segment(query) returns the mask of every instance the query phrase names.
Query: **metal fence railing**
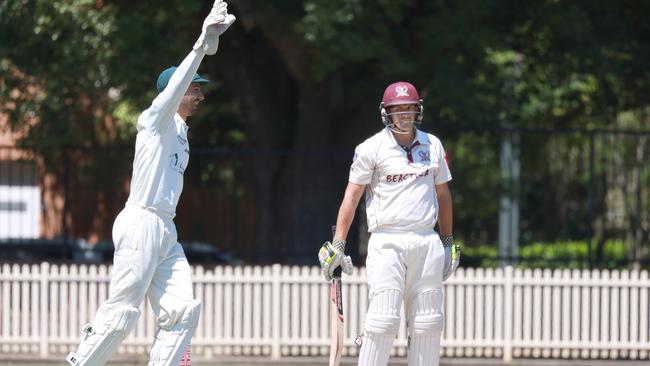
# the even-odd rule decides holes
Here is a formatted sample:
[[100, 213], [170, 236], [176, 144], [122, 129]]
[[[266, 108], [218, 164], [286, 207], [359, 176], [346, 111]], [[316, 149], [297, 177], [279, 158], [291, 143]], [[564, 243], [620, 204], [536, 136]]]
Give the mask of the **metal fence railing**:
[[[650, 162], [647, 158], [650, 147], [650, 131], [640, 130], [503, 129], [459, 132], [449, 136], [440, 136], [446, 149], [454, 178], [451, 185], [454, 201], [454, 234], [469, 249], [476, 247], [496, 247], [499, 235], [500, 200], [507, 196], [518, 203], [518, 243], [509, 243], [518, 248], [510, 253], [466, 250], [465, 266], [482, 266], [509, 263], [536, 266], [595, 268], [650, 268]], [[181, 240], [208, 243], [251, 263], [314, 264], [314, 247], [327, 238], [346, 184], [353, 147], [303, 151], [263, 149], [229, 149], [193, 147], [185, 176], [185, 184], [175, 220]], [[93, 243], [110, 240], [112, 222], [127, 198], [133, 150], [133, 146], [115, 146], [92, 148], [39, 149], [9, 146], [0, 148], [0, 251], [3, 243], [29, 242], [34, 239], [73, 241], [80, 239]], [[360, 210], [348, 237], [349, 247], [355, 263], [362, 264], [367, 236], [364, 232], [364, 213]], [[501, 142], [509, 137], [518, 157], [520, 174], [515, 182], [504, 178], [500, 160]], [[16, 253], [14, 246], [5, 253]]]
[[[569, 270], [523, 270], [507, 267], [503, 269], [459, 269], [445, 284], [446, 319], [443, 334], [443, 356], [501, 358], [506, 361], [518, 358], [613, 359], [650, 359], [650, 279], [647, 271]], [[202, 301], [202, 312], [198, 328], [192, 342], [193, 359], [208, 361], [226, 355], [255, 356], [282, 360], [296, 356], [321, 357], [329, 353], [329, 285], [323, 281], [319, 267], [273, 266], [193, 267], [195, 296]], [[17, 354], [39, 358], [62, 358], [78, 344], [81, 327], [92, 319], [98, 306], [107, 296], [110, 267], [102, 265], [62, 265], [43, 263], [39, 265], [0, 265], [0, 352], [4, 355]], [[362, 331], [367, 302], [365, 268], [359, 267], [353, 275], [344, 277], [345, 346], [343, 355], [354, 356], [359, 352], [352, 340]], [[146, 301], [136, 328], [118, 351], [121, 358], [140, 358], [147, 353], [155, 332], [155, 318]], [[407, 334], [402, 314], [402, 324], [393, 349], [393, 355], [404, 356], [407, 351]]]

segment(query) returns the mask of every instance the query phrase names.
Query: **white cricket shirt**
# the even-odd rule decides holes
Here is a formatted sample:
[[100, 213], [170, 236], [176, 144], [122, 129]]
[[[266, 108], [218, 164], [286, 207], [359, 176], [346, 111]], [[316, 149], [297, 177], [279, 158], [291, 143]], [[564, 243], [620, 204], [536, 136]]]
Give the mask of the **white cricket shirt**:
[[349, 182], [366, 186], [366, 207], [368, 232], [414, 232], [433, 228], [437, 221], [438, 209], [435, 186], [450, 181], [452, 177], [445, 159], [445, 152], [439, 139], [433, 135], [418, 130], [409, 153], [399, 146], [389, 129], [385, 128], [356, 147], [353, 162], [350, 169]]
[[153, 100], [152, 105], [139, 116], [137, 124], [137, 134], [130, 195], [127, 204], [143, 207], [159, 213], [168, 217], [174, 217], [176, 209], [183, 187], [183, 175], [189, 160], [189, 144], [187, 136], [188, 126], [176, 112], [184, 95], [197, 71], [204, 54], [202, 50], [193, 50], [178, 67], [170, 79], [166, 88]]

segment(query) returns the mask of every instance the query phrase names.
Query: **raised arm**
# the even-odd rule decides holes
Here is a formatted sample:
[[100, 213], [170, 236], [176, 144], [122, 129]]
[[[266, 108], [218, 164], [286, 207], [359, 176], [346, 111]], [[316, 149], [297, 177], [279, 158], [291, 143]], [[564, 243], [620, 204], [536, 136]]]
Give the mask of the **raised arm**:
[[218, 48], [219, 38], [235, 20], [234, 16], [227, 13], [227, 4], [221, 0], [216, 0], [211, 11], [204, 21], [201, 34], [195, 44], [192, 51], [188, 54], [174, 72], [165, 88], [153, 101], [151, 106], [143, 112], [138, 121], [138, 130], [148, 129], [155, 133], [160, 133], [173, 121], [173, 117], [194, 77], [204, 56], [215, 54]]
[[169, 81], [166, 88], [154, 99], [151, 106], [140, 115], [137, 126], [138, 130], [146, 129], [155, 134], [159, 134], [167, 128], [172, 123], [174, 114], [176, 113], [183, 96], [187, 90], [205, 54], [204, 51], [200, 50], [192, 50], [185, 58], [175, 71]]

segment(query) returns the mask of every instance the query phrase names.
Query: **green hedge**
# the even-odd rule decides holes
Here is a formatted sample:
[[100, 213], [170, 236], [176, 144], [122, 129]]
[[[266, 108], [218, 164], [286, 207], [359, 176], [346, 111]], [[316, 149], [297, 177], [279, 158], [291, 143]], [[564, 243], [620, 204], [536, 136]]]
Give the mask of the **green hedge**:
[[[559, 241], [550, 243], [546, 242], [537, 242], [521, 246], [519, 250], [519, 255], [516, 266], [523, 268], [589, 268], [589, 243], [585, 241]], [[461, 242], [462, 250], [462, 266], [469, 267], [498, 267], [500, 264], [497, 247], [493, 245], [465, 246]], [[593, 267], [614, 268], [622, 268], [627, 266], [627, 251], [625, 243], [620, 240], [609, 240], [605, 244], [601, 261], [595, 262], [595, 253], [591, 253]]]

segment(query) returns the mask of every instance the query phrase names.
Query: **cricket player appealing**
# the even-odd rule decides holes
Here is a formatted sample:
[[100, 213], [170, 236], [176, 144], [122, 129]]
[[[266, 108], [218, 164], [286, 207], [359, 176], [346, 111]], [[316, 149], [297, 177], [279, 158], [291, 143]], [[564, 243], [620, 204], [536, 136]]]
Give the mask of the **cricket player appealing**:
[[[409, 334], [408, 366], [439, 365], [440, 341], [443, 324], [443, 303], [442, 282], [450, 276], [459, 264], [460, 250], [452, 241], [452, 197], [447, 184], [452, 178], [446, 161], [443, 146], [437, 137], [417, 129], [423, 118], [422, 100], [414, 86], [406, 82], [396, 82], [386, 87], [380, 107], [381, 117], [385, 128], [356, 147], [347, 187], [338, 214], [333, 242], [325, 242], [319, 252], [319, 259], [326, 279], [330, 280], [334, 269], [340, 265], [344, 273], [352, 274], [352, 262], [344, 253], [346, 238], [361, 196], [365, 190], [368, 231], [372, 233], [369, 240], [366, 264], [369, 290], [369, 306], [366, 316], [358, 365], [367, 366], [387, 366], [391, 348], [400, 324], [400, 305], [404, 302]], [[433, 229], [438, 221], [440, 235]]]
[[140, 313], [139, 308], [146, 294], [157, 317], [157, 332], [151, 348], [149, 366], [178, 365], [198, 324], [201, 303], [193, 295], [191, 270], [181, 246], [177, 241], [177, 234], [173, 219], [183, 184], [183, 175], [189, 160], [189, 146], [186, 121], [204, 98], [199, 84], [208, 82], [196, 73], [204, 56], [216, 54], [220, 36], [235, 21], [235, 17], [227, 13], [227, 3], [217, 0], [203, 24], [202, 32], [193, 49], [177, 67], [168, 68], [160, 74], [157, 85], [159, 93], [148, 109], [139, 115], [130, 195], [125, 207], [115, 220], [112, 233], [115, 251], [108, 298], [99, 308], [93, 322], [84, 327], [81, 342], [76, 352], [70, 353], [66, 359], [73, 366], [103, 366], [135, 326]]

